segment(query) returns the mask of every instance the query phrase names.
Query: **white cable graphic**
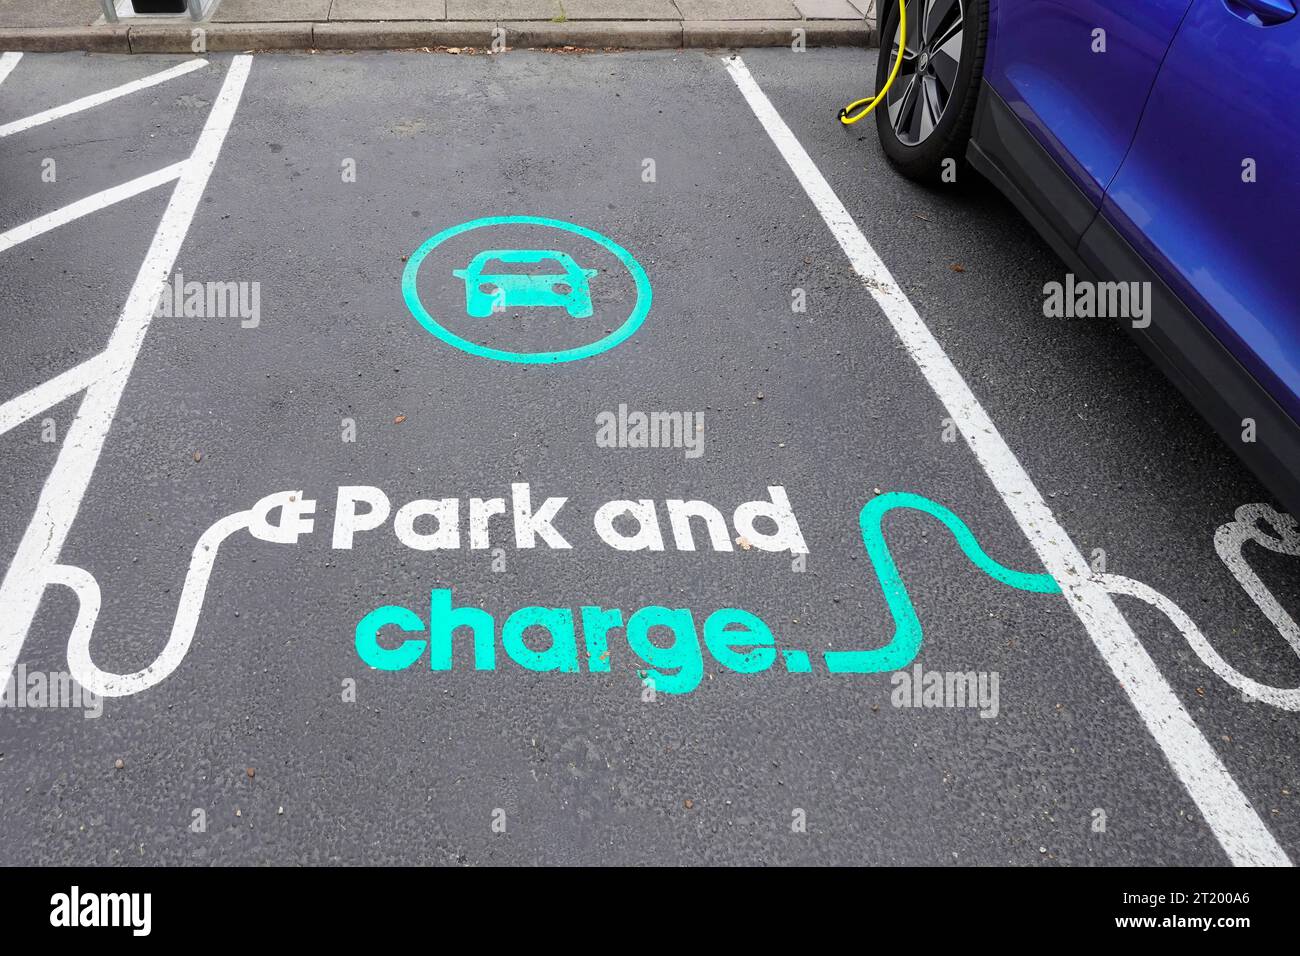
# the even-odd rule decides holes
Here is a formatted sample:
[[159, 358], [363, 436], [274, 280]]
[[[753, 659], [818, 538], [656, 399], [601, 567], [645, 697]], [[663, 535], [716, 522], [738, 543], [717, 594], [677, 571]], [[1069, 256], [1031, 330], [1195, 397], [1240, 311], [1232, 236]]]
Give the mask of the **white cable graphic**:
[[[233, 534], [246, 528], [254, 538], [275, 543], [296, 543], [299, 536], [313, 531], [314, 500], [303, 501], [301, 491], [283, 491], [264, 497], [249, 510], [234, 513], [215, 522], [199, 539], [194, 548], [168, 641], [151, 664], [129, 675], [104, 671], [94, 664], [90, 652], [90, 642], [101, 604], [100, 588], [94, 576], [82, 568], [69, 565], [56, 565], [48, 569], [45, 579], [48, 584], [61, 584], [71, 589], [78, 597], [79, 609], [68, 644], [68, 661], [70, 674], [86, 689], [106, 697], [128, 696], [152, 687], [170, 675], [182, 661], [190, 648], [202, 609], [211, 573], [220, 547]], [[267, 516], [275, 509], [280, 509], [280, 523], [272, 524]]]
[[[1300, 628], [1245, 560], [1243, 549], [1246, 541], [1253, 541], [1276, 553], [1300, 557], [1300, 530], [1295, 519], [1263, 503], [1242, 505], [1235, 510], [1234, 520], [1218, 528], [1215, 535], [1216, 551], [1242, 587], [1296, 653], [1300, 657]], [[1130, 596], [1146, 602], [1166, 615], [1206, 666], [1245, 697], [1289, 711], [1300, 711], [1300, 688], [1279, 688], [1261, 683], [1243, 674], [1222, 657], [1187, 614], [1169, 598], [1142, 582], [1116, 574], [1101, 574], [1094, 577], [1109, 593]], [[1269, 533], [1260, 526], [1262, 521], [1269, 527]]]
[[[1215, 536], [1216, 552], [1257, 606], [1300, 657], [1300, 628], [1245, 560], [1243, 550], [1246, 541], [1252, 541], [1276, 553], [1300, 557], [1300, 525], [1292, 515], [1279, 512], [1266, 503], [1241, 505], [1234, 513], [1235, 520], [1220, 527]], [[1272, 533], [1268, 533], [1259, 525], [1265, 522]]]

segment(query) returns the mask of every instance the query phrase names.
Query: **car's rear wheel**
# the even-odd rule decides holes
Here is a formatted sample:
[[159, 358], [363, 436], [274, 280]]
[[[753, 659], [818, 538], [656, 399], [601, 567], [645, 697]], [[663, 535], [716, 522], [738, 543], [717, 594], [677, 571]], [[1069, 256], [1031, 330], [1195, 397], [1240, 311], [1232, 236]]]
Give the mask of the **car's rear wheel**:
[[[987, 0], [906, 0], [907, 28], [899, 74], [875, 113], [881, 146], [892, 164], [907, 177], [919, 181], [938, 181], [947, 167], [963, 167], [966, 145], [970, 136], [985, 53], [987, 30]], [[882, 43], [876, 71], [877, 90], [883, 87], [900, 51], [899, 9], [896, 0], [879, 0]]]

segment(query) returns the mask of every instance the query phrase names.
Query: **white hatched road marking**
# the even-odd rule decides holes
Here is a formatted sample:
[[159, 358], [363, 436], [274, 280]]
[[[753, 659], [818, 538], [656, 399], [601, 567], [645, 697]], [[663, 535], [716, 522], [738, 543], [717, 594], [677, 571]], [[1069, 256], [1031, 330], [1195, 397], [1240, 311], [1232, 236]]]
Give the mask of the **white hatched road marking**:
[[187, 163], [183, 161], [118, 185], [98, 192], [0, 234], [0, 254], [21, 243], [84, 216], [158, 186], [179, 178]]
[[23, 55], [21, 52], [6, 52], [0, 55], [0, 83], [1, 85], [17, 65]]
[[[95, 358], [46, 383], [43, 399], [55, 396], [88, 378], [85, 395], [61, 446], [59, 456], [42, 489], [34, 515], [0, 584], [0, 687], [7, 685], [47, 585], [66, 582], [58, 564], [60, 553], [89, 484], [151, 320], [162, 285], [171, 272], [234, 117], [250, 70], [252, 56], [235, 56], [190, 158], [186, 161], [105, 351]], [[23, 412], [36, 406], [29, 393], [21, 399]]]
[[194, 59], [160, 72], [71, 102], [0, 126], [0, 138], [10, 136], [66, 116], [98, 106], [120, 97], [157, 85], [207, 66], [207, 60]]
[[101, 353], [57, 375], [0, 406], [0, 435], [88, 387], [103, 374], [106, 358], [105, 353]]

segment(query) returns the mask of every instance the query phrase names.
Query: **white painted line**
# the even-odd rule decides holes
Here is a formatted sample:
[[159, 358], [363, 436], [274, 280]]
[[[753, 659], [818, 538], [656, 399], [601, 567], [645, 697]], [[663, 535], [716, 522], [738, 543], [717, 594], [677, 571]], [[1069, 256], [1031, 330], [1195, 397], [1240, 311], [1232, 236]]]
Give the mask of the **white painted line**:
[[66, 433], [57, 460], [42, 489], [35, 513], [0, 584], [0, 687], [7, 685], [47, 584], [58, 577], [53, 570], [93, 474], [125, 388], [153, 316], [161, 284], [171, 272], [235, 114], [249, 73], [252, 56], [234, 56], [202, 132], [171, 196], [103, 356], [103, 372], [87, 389], [76, 416]]
[[91, 195], [0, 234], [0, 254], [21, 243], [84, 216], [178, 178], [186, 165], [183, 161]]
[[187, 61], [169, 69], [71, 102], [0, 126], [0, 139], [75, 113], [86, 110], [126, 95], [157, 85], [207, 66], [207, 61], [200, 59]]
[[0, 83], [1, 85], [16, 66], [23, 56], [23, 52], [6, 52], [0, 55]]
[[106, 355], [101, 353], [51, 378], [20, 395], [0, 405], [0, 435], [86, 389], [103, 374], [106, 367]]
[[1177, 697], [1101, 583], [1093, 579], [1090, 568], [968, 386], [848, 212], [737, 55], [727, 59], [728, 69], [744, 98], [799, 181], [920, 370], [961, 431], [963, 437], [1049, 572], [1057, 579], [1068, 602], [1232, 862], [1237, 865], [1290, 865], [1290, 861]]

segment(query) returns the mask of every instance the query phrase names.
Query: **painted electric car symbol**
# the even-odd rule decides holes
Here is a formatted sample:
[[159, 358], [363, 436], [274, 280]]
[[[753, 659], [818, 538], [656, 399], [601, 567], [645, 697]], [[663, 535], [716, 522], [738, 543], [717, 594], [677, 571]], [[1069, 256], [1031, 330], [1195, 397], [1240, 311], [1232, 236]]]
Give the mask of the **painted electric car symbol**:
[[[475, 256], [466, 269], [453, 269], [453, 275], [464, 280], [467, 312], [472, 317], [485, 318], [506, 308], [536, 306], [565, 308], [572, 318], [589, 318], [593, 313], [588, 279], [597, 275], [597, 270], [583, 268], [567, 253], [551, 250], [499, 249], [484, 251]], [[525, 266], [556, 262], [560, 271], [537, 274], [526, 272], [484, 271], [489, 264], [518, 265]]]

